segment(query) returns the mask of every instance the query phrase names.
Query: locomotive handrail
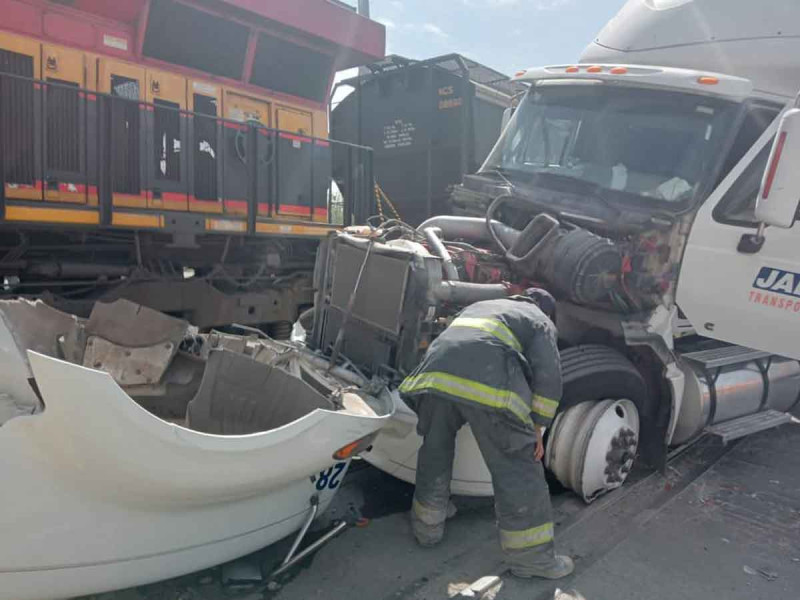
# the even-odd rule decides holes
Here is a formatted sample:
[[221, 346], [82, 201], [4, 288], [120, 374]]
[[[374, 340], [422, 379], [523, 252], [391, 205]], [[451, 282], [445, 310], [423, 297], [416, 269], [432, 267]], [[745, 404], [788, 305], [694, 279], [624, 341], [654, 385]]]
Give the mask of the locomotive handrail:
[[[258, 218], [272, 219], [286, 203], [281, 191], [286, 179], [279, 167], [283, 158], [279, 141], [284, 140], [310, 145], [307, 179], [308, 216], [297, 217], [297, 221], [318, 223], [315, 213], [325, 209], [328, 224], [347, 225], [364, 223], [372, 206], [372, 148], [351, 143], [267, 126], [257, 122], [242, 121], [141, 99], [135, 99], [58, 82], [0, 72], [0, 128], [7, 118], [13, 118], [14, 101], [7, 87], [11, 81], [31, 84], [33, 90], [62, 89], [78, 95], [79, 130], [74, 131], [80, 141], [68, 140], [80, 153], [81, 169], [70, 175], [72, 183], [82, 183], [88, 189], [96, 184], [101, 226], [110, 226], [119, 168], [110, 161], [115, 141], [110, 123], [110, 112], [106, 107], [136, 105], [139, 110], [167, 115], [176, 113], [189, 122], [214, 121], [219, 155], [214, 160], [222, 160], [226, 152], [232, 152], [225, 145], [225, 130], [235, 130], [238, 158], [245, 166], [246, 213], [247, 233], [255, 233]], [[30, 117], [31, 139], [37, 148], [33, 166], [27, 165], [35, 182], [47, 190], [54, 170], [48, 162], [48, 98], [43, 94], [37, 109], [16, 106]], [[196, 132], [179, 123], [176, 130], [177, 150], [172, 149], [173, 156], [185, 152], [178, 180], [170, 180], [188, 199], [192, 194], [194, 183], [189, 179], [197, 166]], [[154, 193], [159, 187], [147, 187], [164, 179], [149, 172], [157, 160], [151, 134], [136, 138], [140, 154], [135, 157], [133, 170], [144, 168], [144, 178], [136, 181], [142, 192]], [[9, 179], [9, 161], [22, 162], [5, 143], [14, 132], [0, 133], [0, 220], [4, 217], [4, 209], [7, 204], [6, 183], [16, 183]], [[272, 146], [266, 161], [246, 161], [247, 155], [258, 155], [256, 136], [264, 136]], [[343, 197], [341, 223], [334, 223], [332, 209], [335, 205], [332, 181], [336, 182]], [[341, 153], [345, 167], [336, 170], [335, 160], [327, 160], [322, 167], [314, 158], [323, 151]], [[325, 208], [314, 202], [320, 197], [322, 180], [327, 187]], [[216, 181], [218, 200], [222, 201], [226, 180], [224, 176], [221, 182]], [[90, 119], [88, 108], [90, 100], [96, 102], [97, 110]], [[91, 148], [97, 164], [90, 170], [88, 157]], [[137, 164], [140, 156], [151, 163]], [[330, 173], [315, 170], [329, 167]], [[144, 94], [142, 86], [137, 92]]]

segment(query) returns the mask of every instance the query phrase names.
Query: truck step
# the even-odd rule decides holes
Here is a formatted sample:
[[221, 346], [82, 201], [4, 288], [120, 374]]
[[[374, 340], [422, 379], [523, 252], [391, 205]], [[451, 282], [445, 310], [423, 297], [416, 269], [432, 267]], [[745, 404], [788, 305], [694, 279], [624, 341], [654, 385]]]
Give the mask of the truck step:
[[723, 347], [689, 353], [680, 355], [682, 358], [695, 363], [707, 369], [715, 369], [727, 366], [744, 363], [769, 357], [770, 353], [751, 349], [745, 347], [732, 345]]
[[706, 428], [707, 433], [719, 438], [725, 445], [732, 441], [748, 435], [754, 433], [770, 429], [794, 420], [790, 414], [774, 410], [765, 411], [742, 417], [728, 421]]

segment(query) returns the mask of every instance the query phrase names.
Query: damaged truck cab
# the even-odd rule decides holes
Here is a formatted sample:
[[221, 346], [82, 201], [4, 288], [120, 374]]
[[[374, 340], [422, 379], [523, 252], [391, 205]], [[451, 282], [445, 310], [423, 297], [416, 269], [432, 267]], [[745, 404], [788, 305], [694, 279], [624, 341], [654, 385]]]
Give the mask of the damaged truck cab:
[[[564, 392], [559, 415], [548, 434], [545, 463], [560, 481], [588, 501], [623, 484], [637, 455], [652, 465], [664, 465], [668, 450], [710, 432], [727, 441], [783, 423], [800, 396], [799, 299], [800, 235], [793, 225], [800, 195], [788, 166], [779, 169], [780, 144], [792, 139], [792, 120], [787, 116], [771, 153], [782, 114], [797, 92], [798, 66], [786, 62], [798, 38], [767, 41], [769, 28], [797, 22], [797, 7], [757, 20], [750, 4], [697, 0], [655, 7], [651, 1], [631, 0], [586, 51], [580, 63], [520, 71], [515, 79], [530, 86], [482, 168], [453, 191], [454, 215], [430, 218], [415, 230], [391, 223], [372, 233], [372, 243], [351, 233], [332, 237], [317, 264], [315, 320], [310, 344], [325, 350], [345, 323], [343, 354], [367, 371], [389, 373], [398, 383], [460, 308], [474, 301], [504, 296], [529, 285], [540, 285], [557, 296]], [[390, 473], [413, 482], [420, 439], [413, 430], [416, 419], [397, 396], [398, 412], [365, 458]], [[491, 494], [491, 479], [467, 427], [459, 434], [453, 484], [456, 494]], [[725, 47], [693, 30], [697, 11], [705, 12]], [[723, 4], [738, 15], [734, 21], [714, 21]], [[787, 210], [768, 210], [770, 195]], [[346, 301], [356, 287], [355, 303]]]

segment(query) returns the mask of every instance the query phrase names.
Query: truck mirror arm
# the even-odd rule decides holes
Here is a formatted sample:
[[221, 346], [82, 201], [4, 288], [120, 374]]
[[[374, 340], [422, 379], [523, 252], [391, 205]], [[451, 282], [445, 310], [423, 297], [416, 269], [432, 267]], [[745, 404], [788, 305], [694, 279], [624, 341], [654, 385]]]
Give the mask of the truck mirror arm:
[[745, 254], [757, 254], [762, 248], [766, 240], [764, 233], [767, 226], [764, 222], [759, 224], [757, 232], [755, 233], [746, 233], [742, 235], [737, 246], [737, 252]]

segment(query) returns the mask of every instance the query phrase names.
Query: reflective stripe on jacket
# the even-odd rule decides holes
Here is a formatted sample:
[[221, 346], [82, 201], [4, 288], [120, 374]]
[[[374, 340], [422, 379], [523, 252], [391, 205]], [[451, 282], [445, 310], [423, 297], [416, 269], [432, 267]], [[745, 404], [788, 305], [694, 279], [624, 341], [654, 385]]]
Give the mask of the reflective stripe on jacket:
[[468, 401], [490, 409], [510, 411], [526, 424], [533, 422], [545, 426], [550, 424], [556, 413], [562, 390], [560, 366], [555, 327], [535, 304], [518, 300], [500, 299], [475, 303], [462, 311], [451, 324], [431, 345], [419, 366], [401, 383], [400, 392], [405, 395], [432, 393], [459, 401]]

